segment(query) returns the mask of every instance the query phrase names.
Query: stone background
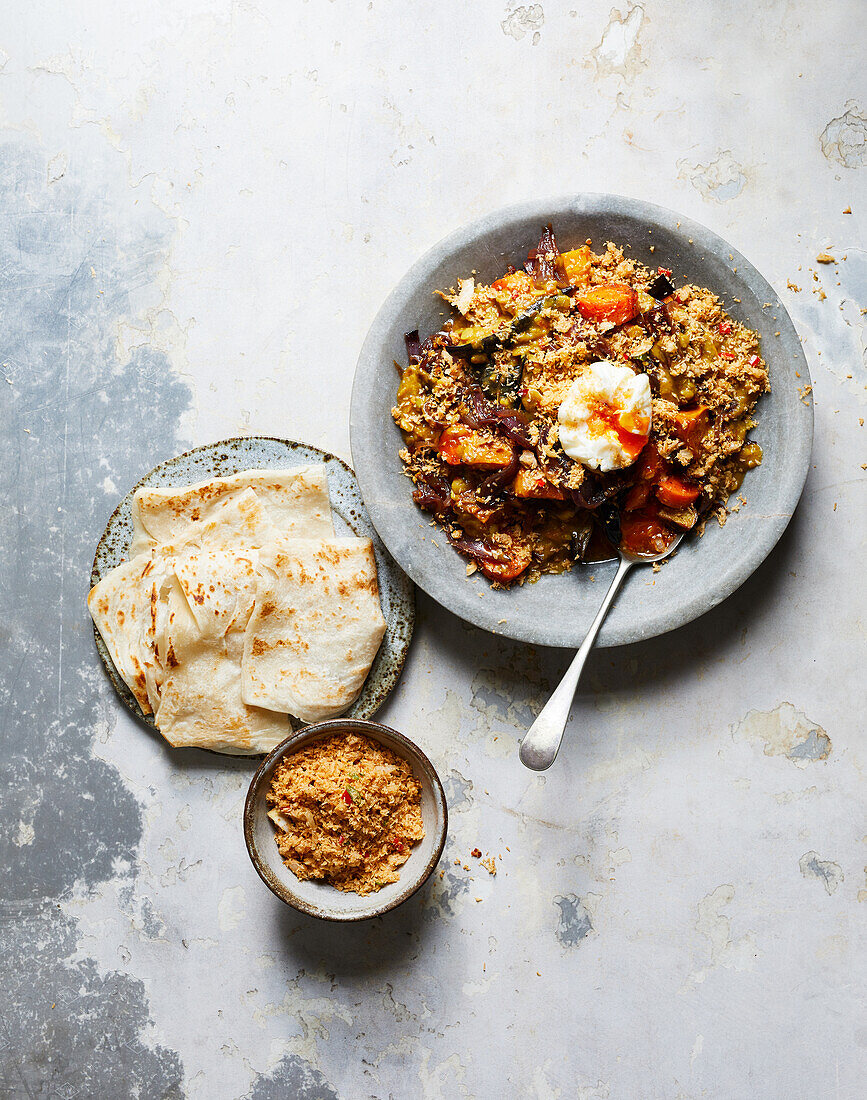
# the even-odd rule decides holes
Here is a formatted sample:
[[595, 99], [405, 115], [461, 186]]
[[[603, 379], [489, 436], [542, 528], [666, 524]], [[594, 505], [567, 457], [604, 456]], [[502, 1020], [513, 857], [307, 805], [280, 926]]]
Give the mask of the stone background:
[[[861, 1095], [865, 1071], [864, 582], [865, 251], [861, 242], [867, 138], [863, 3], [669, 0], [533, 4], [202, 0], [11, 2], [0, 26], [0, 534], [2, 790], [0, 844], [0, 1097], [287, 1097], [840, 1098]], [[282, 907], [257, 879], [244, 850], [239, 813], [253, 763], [169, 750], [121, 710], [97, 659], [84, 602], [93, 548], [116, 501], [149, 467], [191, 445], [249, 432], [298, 438], [348, 457], [348, 395], [357, 350], [381, 300], [417, 255], [460, 223], [511, 201], [581, 190], [613, 191], [664, 204], [701, 221], [743, 250], [780, 292], [803, 338], [814, 380], [817, 424], [813, 465], [798, 513], [775, 552], [739, 592], [702, 620], [658, 640], [593, 656], [558, 766], [539, 777], [519, 767], [515, 746], [569, 659], [478, 633], [418, 596], [418, 628], [404, 678], [380, 718], [418, 739], [446, 778], [453, 820], [441, 878], [389, 918], [351, 929], [321, 926]], [[468, 855], [475, 846], [501, 857], [495, 879]]]

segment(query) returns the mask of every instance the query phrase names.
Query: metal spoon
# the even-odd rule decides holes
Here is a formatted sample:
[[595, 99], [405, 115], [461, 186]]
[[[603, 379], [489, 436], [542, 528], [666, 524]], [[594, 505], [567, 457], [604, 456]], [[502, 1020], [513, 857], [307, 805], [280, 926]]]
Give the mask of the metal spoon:
[[587, 658], [609, 609], [625, 577], [633, 565], [657, 562], [668, 556], [684, 537], [681, 533], [662, 553], [654, 555], [637, 555], [619, 548], [620, 564], [602, 604], [582, 644], [559, 685], [523, 739], [520, 746], [520, 759], [525, 766], [536, 771], [544, 771], [552, 765], [558, 753], [576, 689]]

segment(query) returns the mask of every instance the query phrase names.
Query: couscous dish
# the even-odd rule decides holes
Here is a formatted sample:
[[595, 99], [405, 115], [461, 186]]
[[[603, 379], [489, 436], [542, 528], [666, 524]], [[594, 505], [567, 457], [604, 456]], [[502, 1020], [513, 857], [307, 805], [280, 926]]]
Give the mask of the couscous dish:
[[414, 485], [413, 500], [440, 525], [454, 548], [468, 559], [467, 573], [479, 569], [495, 586], [504, 587], [612, 555], [612, 542], [636, 553], [660, 553], [682, 532], [700, 528], [710, 514], [725, 522], [727, 498], [739, 487], [746, 471], [761, 462], [761, 448], [747, 439], [756, 402], [769, 385], [756, 334], [731, 317], [711, 290], [688, 284], [675, 288], [670, 269], [650, 270], [612, 243], [596, 254], [590, 242], [562, 253], [549, 226], [521, 270], [510, 269], [488, 286], [469, 276], [441, 295], [455, 311], [439, 331], [420, 341], [418, 332], [407, 333], [408, 364], [402, 369], [393, 416], [405, 437], [400, 456]]

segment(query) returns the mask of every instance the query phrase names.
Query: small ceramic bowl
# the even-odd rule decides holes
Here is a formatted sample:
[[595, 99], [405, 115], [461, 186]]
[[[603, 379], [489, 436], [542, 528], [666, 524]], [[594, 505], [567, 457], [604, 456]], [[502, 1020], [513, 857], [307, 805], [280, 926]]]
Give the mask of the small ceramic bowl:
[[[252, 779], [246, 799], [243, 819], [245, 840], [250, 857], [259, 876], [278, 898], [301, 912], [326, 920], [341, 922], [359, 921], [384, 914], [409, 899], [429, 878], [441, 857], [447, 833], [448, 811], [442, 784], [432, 764], [418, 746], [398, 732], [380, 724], [364, 720], [338, 718], [309, 726], [286, 739], [263, 762]], [[359, 734], [370, 738], [409, 762], [421, 787], [421, 810], [425, 833], [401, 868], [399, 880], [365, 896], [341, 891], [319, 880], [299, 880], [283, 862], [275, 842], [276, 830], [267, 815], [266, 795], [275, 770], [285, 757], [310, 744], [339, 732]]]

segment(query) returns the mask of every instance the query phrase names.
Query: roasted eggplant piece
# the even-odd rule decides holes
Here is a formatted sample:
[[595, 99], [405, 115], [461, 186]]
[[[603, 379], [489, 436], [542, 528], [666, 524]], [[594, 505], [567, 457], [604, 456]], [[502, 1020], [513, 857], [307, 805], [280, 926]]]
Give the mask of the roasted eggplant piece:
[[577, 506], [593, 511], [610, 501], [621, 492], [625, 484], [623, 476], [617, 473], [601, 475], [593, 471], [587, 470], [582, 484], [576, 489], [570, 491], [570, 495]]
[[456, 333], [453, 330], [450, 334], [452, 342], [448, 347], [449, 352], [462, 358], [471, 356], [491, 354], [504, 346], [504, 341], [508, 335], [508, 328], [491, 329], [476, 325], [467, 327]]
[[674, 325], [667, 306], [664, 302], [660, 302], [657, 306], [638, 315], [636, 321], [646, 329], [649, 334], [657, 338], [664, 333], [669, 333], [673, 331]]
[[485, 396], [501, 407], [514, 408], [518, 403], [522, 381], [523, 364], [510, 356], [502, 361], [492, 357], [482, 366], [480, 373], [480, 385]]
[[621, 529], [620, 510], [612, 504], [606, 502], [596, 511], [596, 517], [603, 532], [614, 548], [620, 545], [622, 534]]
[[589, 516], [576, 523], [576, 527], [571, 533], [568, 549], [570, 559], [579, 564], [584, 564], [593, 531], [593, 523]]
[[559, 298], [565, 298], [575, 293], [577, 288], [573, 286], [567, 286], [554, 293], [549, 293], [532, 302], [525, 311], [515, 317], [512, 323], [510, 338], [512, 338], [528, 329], [544, 309], [556, 306]]
[[417, 361], [421, 358], [422, 347], [418, 329], [415, 329], [404, 334], [404, 339], [409, 363]]
[[600, 337], [588, 342], [587, 346], [590, 353], [596, 360], [616, 358], [616, 354], [610, 342], [605, 337]]
[[512, 346], [519, 335], [529, 329], [538, 316], [543, 310], [556, 304], [558, 298], [567, 297], [575, 292], [576, 287], [568, 286], [554, 293], [548, 293], [533, 302], [523, 311], [507, 324], [496, 329], [486, 329], [482, 326], [470, 326], [452, 334], [453, 343], [448, 346], [450, 353], [463, 357], [473, 357], [477, 355], [491, 355], [501, 350], [506, 350]]
[[649, 295], [660, 301], [674, 293], [675, 289], [668, 277], [660, 272], [654, 280], [647, 286], [646, 291]]
[[689, 530], [693, 528], [698, 521], [698, 513], [696, 507], [692, 505], [683, 508], [675, 509], [660, 505], [658, 508], [659, 517], [669, 524], [683, 530]]

